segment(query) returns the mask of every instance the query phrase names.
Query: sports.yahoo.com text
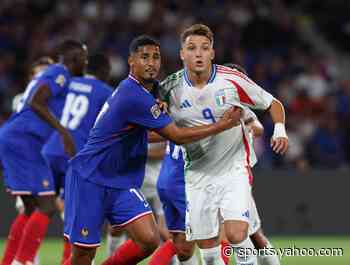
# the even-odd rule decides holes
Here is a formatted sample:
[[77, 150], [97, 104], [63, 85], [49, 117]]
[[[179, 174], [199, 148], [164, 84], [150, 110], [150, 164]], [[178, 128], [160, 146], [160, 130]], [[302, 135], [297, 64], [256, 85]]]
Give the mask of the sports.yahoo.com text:
[[344, 256], [344, 248], [300, 248], [295, 246], [284, 248], [265, 248], [261, 249], [241, 248], [236, 248], [229, 246], [227, 246], [222, 249], [224, 255], [228, 257], [232, 256], [235, 252], [239, 257], [245, 257], [253, 255], [256, 256], [279, 256], [280, 258], [285, 257], [299, 256], [304, 257], [308, 256], [317, 257], [327, 257]]

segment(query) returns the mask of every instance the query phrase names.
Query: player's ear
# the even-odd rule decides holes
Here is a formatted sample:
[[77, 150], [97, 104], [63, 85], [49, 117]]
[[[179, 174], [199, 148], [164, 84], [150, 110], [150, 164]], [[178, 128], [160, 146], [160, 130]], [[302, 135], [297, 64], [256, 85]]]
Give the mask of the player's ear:
[[181, 46], [180, 53], [180, 57], [183, 62], [184, 59], [183, 49]]
[[129, 55], [128, 59], [128, 63], [130, 67], [134, 65], [134, 60], [133, 55]]
[[215, 56], [215, 51], [216, 50], [212, 49], [211, 54], [211, 60], [214, 60]]

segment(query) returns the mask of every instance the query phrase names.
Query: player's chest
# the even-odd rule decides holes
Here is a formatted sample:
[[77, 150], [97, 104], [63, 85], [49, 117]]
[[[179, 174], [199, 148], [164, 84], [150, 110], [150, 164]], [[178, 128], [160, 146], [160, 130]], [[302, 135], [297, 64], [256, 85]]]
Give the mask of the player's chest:
[[201, 121], [207, 123], [214, 122], [221, 117], [224, 112], [228, 107], [227, 102], [227, 97], [224, 88], [221, 88], [210, 85], [208, 85], [201, 89], [193, 87], [183, 87], [172, 91], [170, 101], [170, 110], [173, 116], [177, 120], [186, 120]]

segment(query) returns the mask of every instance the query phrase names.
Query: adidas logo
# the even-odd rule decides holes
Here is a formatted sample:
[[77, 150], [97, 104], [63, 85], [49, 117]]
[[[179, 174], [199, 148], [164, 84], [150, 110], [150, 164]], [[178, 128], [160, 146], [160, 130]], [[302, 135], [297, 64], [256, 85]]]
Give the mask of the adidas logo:
[[183, 101], [180, 105], [180, 109], [192, 107], [191, 103], [187, 100], [187, 99]]

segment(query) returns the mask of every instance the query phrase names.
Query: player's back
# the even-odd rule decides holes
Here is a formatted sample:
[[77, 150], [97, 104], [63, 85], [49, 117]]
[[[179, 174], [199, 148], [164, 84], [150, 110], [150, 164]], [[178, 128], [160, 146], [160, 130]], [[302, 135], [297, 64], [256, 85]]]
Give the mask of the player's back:
[[70, 75], [66, 67], [61, 64], [55, 64], [50, 66], [44, 71], [37, 74], [29, 83], [17, 107], [16, 112], [14, 112], [10, 118], [1, 129], [1, 134], [6, 135], [13, 132], [34, 135], [38, 137], [41, 141], [45, 141], [53, 131], [53, 128], [35, 113], [29, 103], [30, 100], [41, 84], [47, 84], [51, 92], [51, 96], [48, 101], [48, 107], [51, 113], [56, 117], [60, 117], [65, 98], [67, 91], [67, 87], [70, 77]]
[[[112, 88], [105, 83], [91, 76], [86, 76], [84, 77], [76, 77], [72, 78], [68, 87], [68, 91], [60, 120], [60, 121], [63, 126], [69, 130], [74, 140], [75, 145], [77, 152], [81, 149], [87, 141], [90, 129], [93, 127], [95, 120], [103, 105], [112, 93]], [[44, 155], [46, 154], [58, 156], [66, 156], [63, 147], [59, 133], [55, 131], [50, 137], [48, 141], [45, 145], [42, 151]]]

